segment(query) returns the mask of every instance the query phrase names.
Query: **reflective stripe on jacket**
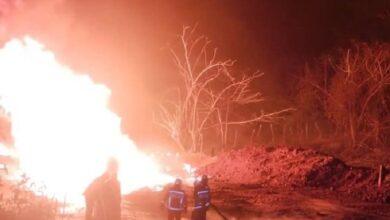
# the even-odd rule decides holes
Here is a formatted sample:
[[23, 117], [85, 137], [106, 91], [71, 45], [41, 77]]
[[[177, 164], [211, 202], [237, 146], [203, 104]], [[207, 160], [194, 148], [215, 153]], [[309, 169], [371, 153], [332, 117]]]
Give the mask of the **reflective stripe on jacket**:
[[209, 188], [207, 186], [205, 187], [199, 187], [196, 189], [195, 196], [195, 209], [201, 208], [204, 207], [209, 207], [210, 205], [210, 198], [211, 200], [210, 192]]
[[167, 206], [168, 210], [175, 211], [184, 211], [185, 205], [185, 193], [182, 191], [174, 190], [170, 190], [168, 193]]

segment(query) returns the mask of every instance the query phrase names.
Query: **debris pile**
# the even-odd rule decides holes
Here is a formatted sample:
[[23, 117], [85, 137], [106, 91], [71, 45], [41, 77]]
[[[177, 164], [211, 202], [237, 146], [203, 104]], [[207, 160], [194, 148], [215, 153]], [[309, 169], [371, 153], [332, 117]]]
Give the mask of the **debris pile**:
[[374, 169], [361, 167], [352, 167], [348, 166], [341, 161], [333, 157], [321, 154], [313, 150], [303, 149], [292, 149], [285, 147], [276, 148], [269, 149], [261, 147], [250, 147], [232, 151], [219, 157], [216, 161], [201, 168], [197, 172], [209, 175], [215, 181], [221, 183], [248, 185], [256, 185], [260, 187], [273, 187], [290, 189], [306, 187], [313, 187], [326, 189], [343, 193], [360, 198], [367, 201], [374, 201], [385, 200], [390, 191], [390, 180], [385, 181], [380, 190], [377, 186], [378, 171]]

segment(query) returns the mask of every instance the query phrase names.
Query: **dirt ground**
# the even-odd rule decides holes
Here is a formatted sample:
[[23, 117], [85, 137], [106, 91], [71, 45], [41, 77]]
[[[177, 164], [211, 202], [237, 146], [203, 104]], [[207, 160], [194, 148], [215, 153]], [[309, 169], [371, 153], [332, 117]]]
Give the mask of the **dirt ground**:
[[[390, 219], [390, 174], [385, 177], [381, 188], [377, 188], [378, 171], [370, 168], [348, 166], [338, 159], [309, 150], [282, 148], [273, 149], [259, 148], [245, 148], [212, 158], [204, 158], [198, 168], [198, 175], [206, 174], [211, 178], [209, 183], [212, 193], [212, 203], [217, 208], [211, 208], [208, 213], [208, 220], [304, 220], [308, 219], [331, 220], [379, 220]], [[160, 205], [165, 191], [156, 192], [145, 188], [123, 197], [123, 220], [159, 220], [166, 219], [166, 211]], [[185, 185], [184, 189], [189, 197], [189, 212], [182, 216], [182, 220], [190, 219], [193, 189], [191, 185]], [[82, 214], [65, 217], [61, 220], [82, 220]]]
[[[335, 193], [327, 190], [321, 190], [314, 188], [304, 188], [288, 190], [277, 188], [272, 188], [253, 185], [222, 184], [214, 182], [210, 184], [213, 194], [213, 203], [226, 218], [230, 220], [249, 220], [284, 219], [288, 220], [323, 219], [345, 220], [366, 219], [390, 219], [390, 205], [379, 203], [367, 202], [361, 201], [351, 197], [339, 196]], [[126, 197], [124, 218], [126, 220], [145, 219], [143, 220], [165, 219], [166, 214], [165, 211], [160, 209], [159, 203], [162, 196], [162, 192], [154, 192], [145, 190], [134, 193]], [[208, 213], [208, 220], [224, 220], [213, 208]], [[190, 212], [183, 216], [183, 219], [190, 219]], [[188, 195], [192, 189], [187, 188]]]
[[[204, 158], [198, 169], [198, 174], [207, 174], [210, 178], [210, 185], [212, 192], [212, 202], [223, 216], [217, 213], [215, 209], [210, 209], [208, 213], [208, 220], [218, 220], [222, 219], [237, 220], [304, 220], [308, 219], [331, 220], [358, 220], [371, 219], [375, 220], [390, 219], [390, 207], [388, 203], [390, 190], [390, 177], [385, 178], [381, 189], [377, 187], [378, 170], [362, 167], [352, 167], [345, 164], [341, 161], [328, 155], [323, 155], [311, 150], [293, 149], [283, 147], [274, 149], [258, 148], [246, 148], [230, 152], [215, 158]], [[160, 208], [160, 203], [164, 193], [143, 189], [124, 197], [123, 212], [124, 220], [149, 220], [166, 219], [166, 211]], [[189, 198], [189, 207], [192, 203], [192, 187], [187, 185], [185, 189]], [[190, 219], [191, 207], [188, 212], [183, 216], [183, 220]]]
[[[389, 203], [390, 189], [390, 177], [385, 178], [381, 189], [377, 188], [378, 171], [365, 167], [352, 167], [333, 157], [321, 154], [312, 150], [281, 147], [276, 149], [256, 148], [246, 148], [230, 152], [210, 160], [198, 169], [198, 174], [207, 174], [211, 178], [210, 183], [213, 199], [213, 203], [226, 219], [241, 219], [245, 220], [266, 219], [390, 219], [390, 207]], [[127, 219], [163, 219], [166, 214], [157, 207], [162, 197], [162, 192], [153, 192], [146, 190], [136, 192], [126, 197], [127, 205]], [[225, 219], [212, 208], [209, 212], [208, 219], [212, 220]], [[192, 195], [192, 190], [189, 185], [186, 189], [188, 195]], [[182, 218], [189, 219], [189, 213]]]
[[[390, 206], [385, 204], [359, 201], [352, 198], [339, 197], [332, 193], [327, 191], [310, 188], [287, 191], [276, 188], [264, 188], [260, 186], [224, 185], [218, 185], [212, 181], [211, 186], [213, 193], [213, 202], [228, 220], [303, 220], [307, 219], [330, 220], [375, 220], [390, 219]], [[160, 203], [163, 193], [146, 190], [141, 190], [125, 197], [123, 205], [123, 220], [161, 220], [166, 219], [166, 211], [160, 208]], [[225, 220], [214, 209], [210, 209], [208, 213], [208, 220]], [[191, 208], [182, 218], [182, 220], [190, 219]], [[70, 220], [82, 220], [81, 216], [67, 219]], [[187, 194], [191, 193], [190, 187], [186, 187]], [[191, 198], [189, 203], [192, 204]]]
[[198, 170], [198, 174], [206, 174], [212, 178], [210, 183], [213, 193], [213, 203], [226, 213], [230, 214], [238, 219], [390, 219], [390, 207], [389, 203], [390, 187], [390, 176], [385, 177], [381, 188], [377, 188], [378, 170], [362, 167], [352, 167], [331, 156], [320, 154], [312, 150], [295, 149], [283, 147], [269, 149], [260, 147], [256, 148], [252, 147], [236, 150], [220, 156], [213, 162], [202, 167]]

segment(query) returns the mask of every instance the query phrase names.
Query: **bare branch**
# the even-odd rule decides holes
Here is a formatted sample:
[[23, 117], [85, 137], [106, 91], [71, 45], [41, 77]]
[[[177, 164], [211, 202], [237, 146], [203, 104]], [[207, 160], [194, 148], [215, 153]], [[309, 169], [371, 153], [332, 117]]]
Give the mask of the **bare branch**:
[[293, 108], [288, 108], [279, 111], [265, 114], [263, 113], [259, 116], [249, 119], [246, 120], [236, 121], [225, 122], [226, 124], [231, 125], [240, 125], [252, 123], [257, 122], [262, 122], [273, 123], [277, 120], [283, 119], [283, 114], [293, 111], [297, 110]]
[[230, 115], [236, 113], [233, 109], [249, 104], [258, 104], [264, 100], [260, 92], [252, 90], [251, 86], [253, 82], [263, 75], [263, 73], [256, 72], [252, 74], [243, 74], [242, 77], [234, 77], [232, 70], [235, 61], [230, 59], [221, 61], [217, 59], [217, 48], [209, 48], [210, 42], [206, 37], [202, 36], [197, 38], [192, 38], [195, 30], [185, 26], [179, 38], [181, 46], [180, 50], [171, 50], [174, 62], [178, 69], [179, 74], [184, 80], [185, 86], [182, 90], [182, 95], [172, 103], [166, 102], [160, 109], [161, 125], [175, 141], [179, 143], [187, 149], [196, 150], [202, 150], [206, 140], [204, 135], [206, 134], [206, 126], [215, 123], [219, 129], [213, 129], [216, 133], [216, 137], [220, 137], [222, 145], [226, 145], [230, 125], [242, 125], [262, 121], [273, 122], [283, 117], [282, 114], [292, 109], [285, 109], [281, 111], [272, 113], [264, 113], [260, 116], [255, 117], [248, 120], [236, 121], [230, 121]]

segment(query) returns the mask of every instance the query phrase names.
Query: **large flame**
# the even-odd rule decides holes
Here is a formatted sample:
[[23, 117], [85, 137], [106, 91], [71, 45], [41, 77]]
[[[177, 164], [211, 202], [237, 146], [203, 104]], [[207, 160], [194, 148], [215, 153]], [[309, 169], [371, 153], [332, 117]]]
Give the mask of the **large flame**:
[[110, 97], [110, 90], [105, 86], [94, 83], [87, 75], [76, 74], [68, 68], [58, 63], [52, 53], [44, 49], [43, 45], [30, 38], [22, 40], [13, 40], [7, 43], [4, 48], [0, 50], [0, 89], [1, 105], [9, 112], [12, 122], [12, 134], [14, 138], [14, 143], [20, 162], [20, 168], [35, 182], [45, 184], [49, 193], [54, 193], [57, 197], [66, 196], [67, 200], [76, 201], [81, 195], [88, 183], [103, 172], [108, 157], [113, 156], [119, 160], [120, 164], [119, 178], [122, 184], [122, 191], [126, 193], [142, 187], [166, 183], [172, 178], [161, 173], [158, 165], [149, 157], [139, 152], [133, 142], [121, 132], [120, 123], [120, 118], [108, 109], [107, 105]]

